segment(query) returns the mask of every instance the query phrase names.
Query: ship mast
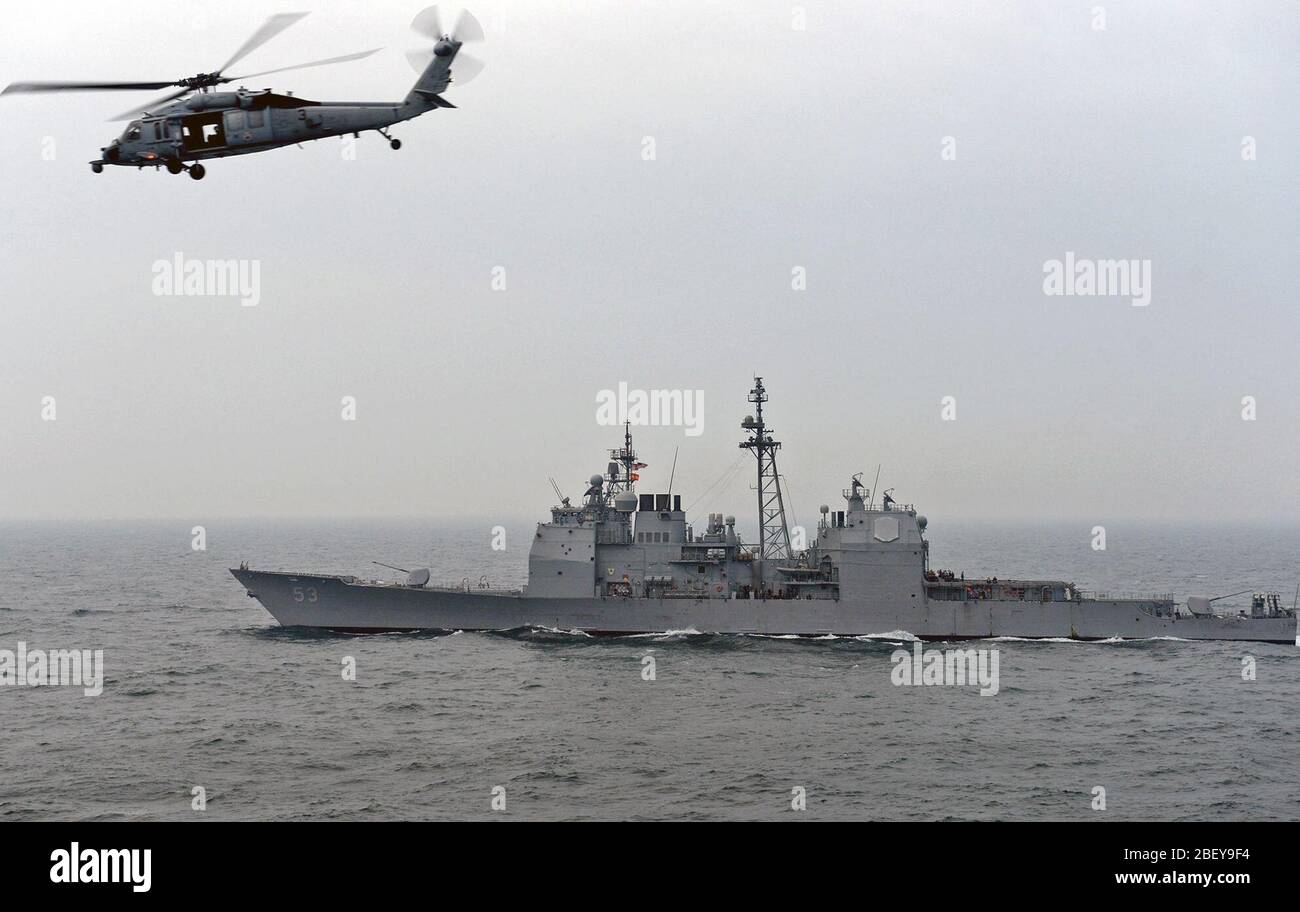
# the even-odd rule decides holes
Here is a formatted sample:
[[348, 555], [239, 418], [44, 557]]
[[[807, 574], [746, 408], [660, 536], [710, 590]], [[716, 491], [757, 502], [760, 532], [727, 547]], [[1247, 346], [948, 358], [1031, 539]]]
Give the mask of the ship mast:
[[622, 467], [621, 477], [616, 473], [611, 472], [610, 479], [610, 488], [611, 494], [634, 490], [637, 471], [646, 466], [638, 462], [633, 446], [629, 420], [625, 422], [625, 437], [624, 446], [621, 450], [613, 449], [609, 450], [611, 463], [619, 463]]
[[740, 426], [752, 436], [738, 446], [751, 450], [757, 458], [757, 485], [759, 516], [759, 559], [789, 560], [792, 556], [789, 533], [784, 510], [781, 486], [776, 461], [776, 453], [781, 444], [773, 439], [763, 417], [763, 405], [768, 399], [761, 377], [755, 377], [755, 387], [749, 392], [748, 401], [755, 404], [755, 415], [745, 419]]

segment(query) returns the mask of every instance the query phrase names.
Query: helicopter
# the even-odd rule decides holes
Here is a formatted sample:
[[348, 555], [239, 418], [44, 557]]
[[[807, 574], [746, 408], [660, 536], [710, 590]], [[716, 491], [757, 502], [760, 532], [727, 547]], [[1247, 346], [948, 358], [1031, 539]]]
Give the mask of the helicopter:
[[269, 74], [361, 59], [376, 53], [377, 49], [239, 76], [224, 76], [227, 69], [307, 15], [303, 12], [273, 14], [219, 69], [172, 81], [136, 82], [17, 82], [5, 87], [2, 94], [78, 91], [154, 90], [176, 86], [176, 91], [112, 118], [130, 121], [121, 136], [100, 149], [103, 156], [89, 163], [94, 174], [102, 173], [105, 165], [164, 168], [174, 176], [186, 171], [194, 181], [206, 176], [202, 160], [254, 153], [313, 140], [374, 130], [382, 135], [396, 151], [402, 142], [389, 134], [388, 127], [440, 108], [457, 107], [442, 96], [452, 84], [462, 85], [483, 69], [480, 61], [460, 52], [463, 44], [483, 41], [483, 30], [471, 13], [462, 10], [450, 31], [444, 30], [437, 5], [418, 13], [410, 27], [433, 45], [406, 53], [407, 59], [420, 75], [403, 100], [390, 102], [318, 102], [266, 89], [256, 90], [215, 91], [218, 87]]

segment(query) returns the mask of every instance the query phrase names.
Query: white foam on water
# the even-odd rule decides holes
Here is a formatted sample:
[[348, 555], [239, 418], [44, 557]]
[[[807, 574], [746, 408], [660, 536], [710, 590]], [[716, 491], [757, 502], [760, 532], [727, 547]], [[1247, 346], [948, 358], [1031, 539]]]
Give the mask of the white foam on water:
[[892, 631], [854, 636], [853, 639], [863, 641], [883, 640], [911, 642], [920, 641], [918, 637], [907, 631], [901, 630], [894, 630]]
[[573, 636], [577, 636], [590, 638], [591, 634], [579, 629], [565, 629], [553, 627], [537, 625], [531, 625], [529, 629], [540, 632]]
[[658, 632], [631, 634], [626, 635], [626, 638], [657, 638], [655, 639], [684, 636], [695, 636], [704, 635], [699, 631], [692, 628], [673, 630]]

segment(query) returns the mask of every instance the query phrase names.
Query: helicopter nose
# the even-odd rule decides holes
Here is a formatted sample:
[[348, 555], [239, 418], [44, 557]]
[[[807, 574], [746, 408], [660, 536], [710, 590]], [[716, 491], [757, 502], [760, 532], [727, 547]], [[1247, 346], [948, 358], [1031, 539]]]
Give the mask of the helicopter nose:
[[110, 146], [103, 149], [104, 157], [105, 160], [114, 162], [120, 160], [120, 148], [115, 141]]

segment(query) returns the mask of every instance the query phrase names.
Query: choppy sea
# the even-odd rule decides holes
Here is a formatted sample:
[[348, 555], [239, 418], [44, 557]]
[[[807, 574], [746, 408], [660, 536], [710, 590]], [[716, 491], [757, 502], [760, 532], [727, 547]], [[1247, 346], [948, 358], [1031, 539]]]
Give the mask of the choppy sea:
[[[435, 583], [487, 577], [493, 587], [524, 583], [527, 545], [492, 551], [490, 529], [428, 522], [236, 522], [207, 523], [205, 550], [195, 551], [189, 522], [0, 523], [0, 649], [103, 649], [106, 684], [98, 697], [71, 687], [0, 687], [0, 819], [907, 819], [1215, 820], [1300, 819], [1300, 648], [1281, 645], [1146, 641], [978, 641], [960, 646], [999, 650], [999, 693], [982, 697], [976, 688], [894, 686], [891, 656], [905, 638], [797, 640], [684, 632], [607, 639], [549, 630], [360, 637], [282, 630], [225, 570], [247, 559], [253, 566], [386, 576], [371, 560], [431, 569]], [[1087, 526], [947, 524], [930, 530], [933, 564], [976, 575], [1061, 577], [1093, 589], [1216, 595], [1252, 588], [1278, 590], [1289, 605], [1300, 577], [1300, 527], [1137, 525], [1107, 527], [1107, 550], [1093, 551]], [[529, 541], [530, 528], [508, 528], [507, 544]], [[356, 660], [356, 681], [342, 678], [346, 657]], [[1254, 681], [1242, 679], [1245, 658], [1253, 659]], [[645, 656], [653, 656], [654, 680], [644, 680]], [[798, 789], [806, 796], [806, 811], [791, 808]], [[206, 809], [193, 809], [200, 788]]]

